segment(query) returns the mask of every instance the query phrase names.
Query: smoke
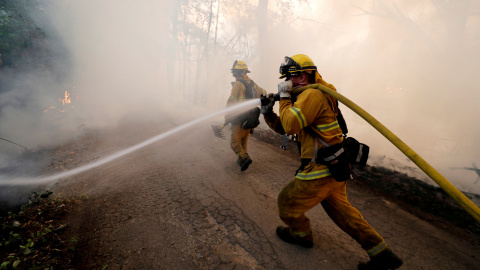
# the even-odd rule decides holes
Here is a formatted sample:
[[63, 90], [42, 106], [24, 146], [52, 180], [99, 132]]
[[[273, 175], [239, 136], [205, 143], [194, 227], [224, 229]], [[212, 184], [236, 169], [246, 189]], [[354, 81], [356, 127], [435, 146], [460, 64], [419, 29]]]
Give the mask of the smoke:
[[[300, 53], [306, 54], [313, 59], [324, 79], [335, 86], [339, 92], [359, 105], [387, 127], [450, 181], [461, 190], [480, 194], [479, 176], [473, 169], [480, 164], [480, 139], [479, 111], [480, 83], [475, 77], [480, 70], [480, 15], [480, 1], [423, 1], [316, 1], [307, 6], [296, 6], [295, 18], [273, 28], [268, 33], [270, 47], [263, 50], [276, 55], [277, 63], [266, 63], [257, 68], [276, 71], [283, 56], [290, 56]], [[349, 127], [350, 135], [371, 146], [370, 164], [391, 168], [433, 183], [423, 172], [376, 130], [345, 106], [341, 106]], [[268, 81], [265, 85], [277, 84], [278, 80]], [[270, 73], [268, 78], [275, 78], [279, 73]]]
[[[246, 61], [251, 71], [250, 77], [268, 92], [276, 92], [279, 65], [283, 57], [303, 53], [311, 57], [325, 80], [334, 86], [342, 93], [374, 116], [461, 190], [480, 193], [480, 184], [474, 185], [477, 176], [474, 171], [453, 168], [480, 166], [480, 154], [475, 150], [480, 148], [480, 128], [478, 124], [480, 88], [476, 75], [480, 69], [480, 34], [479, 1], [338, 1], [311, 1], [308, 5], [301, 1], [291, 2], [287, 9], [282, 1], [268, 1], [268, 13], [262, 13], [256, 2], [220, 1], [218, 31], [209, 31], [209, 46], [206, 52], [187, 44], [201, 43], [207, 38], [202, 34], [189, 38], [172, 25], [172, 18], [182, 6], [179, 1], [78, 1], [52, 0], [44, 2], [42, 8], [34, 13], [35, 22], [46, 30], [53, 47], [62, 52], [66, 59], [55, 67], [63, 73], [38, 70], [12, 75], [2, 69], [2, 87], [9, 86], [9, 91], [1, 93], [0, 135], [30, 148], [59, 144], [81, 135], [87, 130], [113, 126], [126, 119], [174, 119], [180, 123], [223, 108], [230, 93], [231, 65], [237, 59]], [[342, 110], [349, 126], [350, 135], [371, 146], [373, 164], [391, 167], [424, 177], [405, 156], [362, 119], [343, 106]], [[183, 24], [205, 29], [209, 21], [201, 12], [210, 6], [200, 1], [189, 1], [189, 5], [197, 5], [193, 13], [184, 12]], [[66, 90], [70, 94], [71, 104], [61, 104]], [[197, 57], [191, 61], [184, 58], [186, 52]]]
[[77, 111], [81, 112], [81, 116], [89, 126], [98, 127], [117, 123], [121, 118], [127, 115], [133, 116], [153, 117], [156, 108], [164, 106], [175, 97], [175, 89], [168, 89], [168, 78], [165, 73], [165, 67], [170, 64], [167, 60], [168, 52], [164, 41], [167, 34], [169, 3], [156, 4], [152, 1], [144, 1], [137, 3], [110, 1], [89, 1], [75, 2], [71, 1], [63, 5], [59, 2], [48, 11], [50, 16], [70, 51], [74, 68], [72, 77], [76, 90], [75, 95], [78, 99]]
[[226, 114], [237, 114], [246, 112], [249, 109], [260, 106], [260, 102], [259, 99], [255, 99], [237, 104], [211, 114], [206, 116], [201, 117], [152, 137], [137, 144], [109, 155], [101, 159], [91, 163], [60, 173], [43, 177], [30, 178], [22, 177], [13, 178], [5, 181], [0, 181], [0, 185], [7, 185], [20, 186], [25, 185], [29, 186], [32, 185], [53, 184], [57, 181], [63, 178], [67, 178], [80, 173], [87, 171], [115, 160], [152, 144], [156, 142], [174, 135], [176, 135], [182, 131], [194, 128], [196, 125], [203, 124], [208, 120]]
[[[477, 118], [480, 114], [477, 102], [480, 97], [480, 84], [475, 75], [480, 69], [480, 48], [480, 17], [474, 13], [480, 9], [480, 1], [433, 2], [397, 1], [352, 1], [350, 5], [329, 3], [318, 8], [316, 14], [328, 14], [323, 27], [309, 38], [317, 49], [311, 55], [325, 80], [335, 85], [340, 92], [368, 111], [461, 190], [480, 193], [480, 185], [473, 185], [478, 176], [474, 171], [458, 169], [480, 164], [480, 155], [477, 150], [480, 145], [480, 130]], [[345, 108], [344, 112], [350, 128], [350, 135], [357, 137], [372, 147], [372, 154], [380, 160], [384, 155], [397, 161], [396, 166], [416, 166], [361, 119]]]

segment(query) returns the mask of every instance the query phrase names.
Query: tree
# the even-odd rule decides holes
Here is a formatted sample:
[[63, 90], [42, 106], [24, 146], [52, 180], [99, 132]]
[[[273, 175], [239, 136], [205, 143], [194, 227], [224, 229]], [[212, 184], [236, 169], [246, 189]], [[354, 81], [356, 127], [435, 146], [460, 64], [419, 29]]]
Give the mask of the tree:
[[[253, 58], [261, 63], [272, 61], [268, 54], [269, 31], [275, 23], [281, 23], [288, 17], [293, 17], [289, 7], [292, 2], [284, 0], [276, 1], [277, 6], [269, 8], [273, 0], [259, 0], [256, 5], [247, 1], [219, 0], [184, 0], [175, 2], [175, 7], [172, 13], [169, 40], [168, 78], [172, 78], [171, 87], [182, 89], [186, 100], [193, 103], [203, 103], [217, 95], [216, 89], [226, 86], [218, 85], [212, 74], [224, 73], [226, 62], [232, 63], [236, 59], [243, 59], [248, 62]], [[308, 3], [308, 0], [297, 0], [298, 3]], [[272, 15], [281, 20], [270, 20]]]

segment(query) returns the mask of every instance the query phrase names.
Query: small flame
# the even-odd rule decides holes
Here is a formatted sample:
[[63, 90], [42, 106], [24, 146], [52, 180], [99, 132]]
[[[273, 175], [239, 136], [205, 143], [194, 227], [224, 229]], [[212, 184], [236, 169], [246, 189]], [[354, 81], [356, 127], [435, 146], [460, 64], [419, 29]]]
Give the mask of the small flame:
[[62, 106], [63, 105], [71, 103], [70, 95], [67, 90], [66, 92], [65, 90], [65, 95], [64, 99], [59, 98], [61, 99], [59, 100], [62, 102]]
[[55, 109], [55, 106], [51, 106], [43, 111], [44, 113], [50, 110], [51, 109]]
[[[52, 105], [54, 106], [50, 106], [43, 111], [44, 113], [54, 110], [62, 113], [66, 111], [66, 105], [69, 104], [69, 107], [73, 108], [73, 105], [71, 105], [71, 94], [67, 91], [69, 90], [65, 90], [63, 99], [62, 97], [58, 99], [62, 104], [62, 106], [58, 105], [59, 106]], [[74, 86], [73, 88], [75, 88]]]

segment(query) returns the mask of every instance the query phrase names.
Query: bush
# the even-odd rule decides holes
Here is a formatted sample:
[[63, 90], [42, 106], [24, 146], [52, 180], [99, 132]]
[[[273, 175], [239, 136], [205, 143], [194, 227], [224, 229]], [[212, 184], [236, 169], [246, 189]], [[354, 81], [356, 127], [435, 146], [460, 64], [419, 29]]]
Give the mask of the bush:
[[8, 1], [4, 0], [0, 0], [0, 67], [11, 67], [16, 68], [31, 67], [39, 63], [45, 63], [45, 59], [41, 59], [41, 56], [45, 50], [45, 42], [46, 36], [43, 30], [36, 26], [28, 12], [39, 8], [36, 1], [24, 1], [14, 0]]

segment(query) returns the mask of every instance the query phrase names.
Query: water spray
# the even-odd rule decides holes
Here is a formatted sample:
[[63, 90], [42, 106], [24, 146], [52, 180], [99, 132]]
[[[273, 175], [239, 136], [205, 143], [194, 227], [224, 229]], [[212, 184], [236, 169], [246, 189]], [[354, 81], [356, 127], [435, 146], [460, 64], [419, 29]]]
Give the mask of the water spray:
[[39, 185], [50, 184], [60, 179], [69, 177], [92, 169], [110, 162], [140, 149], [188, 128], [207, 120], [225, 114], [237, 112], [242, 112], [251, 108], [260, 106], [260, 99], [256, 99], [252, 100], [246, 101], [211, 114], [197, 119], [150, 138], [136, 145], [132, 146], [101, 159], [95, 162], [81, 166], [71, 170], [49, 176], [30, 178], [20, 178], [0, 180], [0, 186], [4, 185], [15, 186], [24, 185], [22, 186], [33, 185]]

